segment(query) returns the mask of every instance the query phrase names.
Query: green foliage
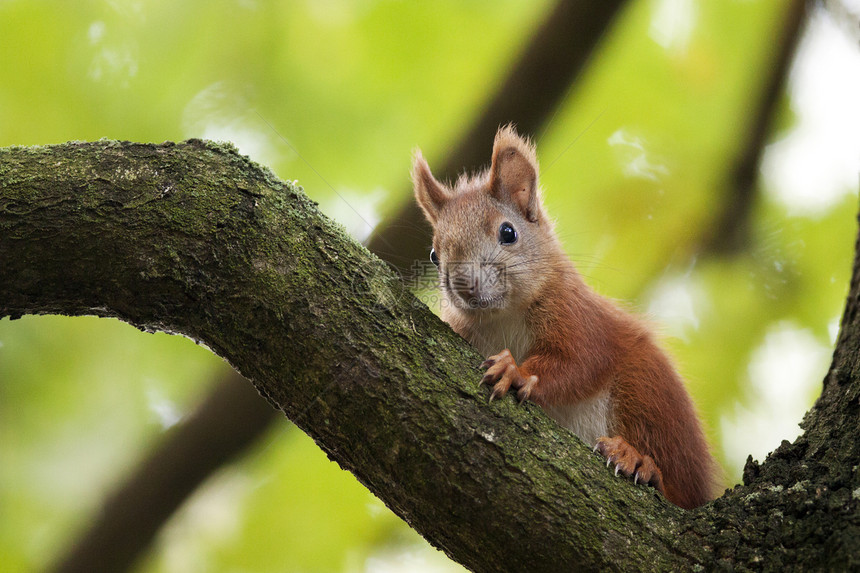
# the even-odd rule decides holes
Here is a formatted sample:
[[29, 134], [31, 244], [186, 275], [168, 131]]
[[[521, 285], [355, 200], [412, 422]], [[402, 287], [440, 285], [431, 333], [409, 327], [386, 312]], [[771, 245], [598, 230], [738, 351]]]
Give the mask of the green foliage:
[[[25, 2], [0, 2], [0, 145], [29, 145], [105, 137], [156, 142], [194, 137], [228, 139], [285, 179], [298, 179], [310, 195], [358, 236], [401, 201], [411, 200], [408, 176], [410, 150], [420, 145], [433, 164], [464, 131], [547, 10], [549, 2], [394, 2], [388, 1], [264, 2]], [[758, 393], [751, 391], [750, 362], [771, 331], [785, 327], [809, 333], [820, 346], [832, 347], [832, 323], [840, 314], [850, 269], [856, 200], [847, 198], [816, 217], [793, 214], [771, 195], [759, 194], [746, 247], [739, 255], [719, 257], [700, 252], [701, 240], [728, 196], [728, 172], [772, 60], [784, 4], [761, 1], [696, 3], [696, 25], [681, 46], [661, 47], [652, 28], [660, 2], [634, 1], [605, 39], [592, 64], [537, 140], [546, 201], [569, 252], [594, 287], [643, 311], [690, 304], [690, 313], [666, 325], [666, 338], [708, 423], [712, 445], [725, 464], [729, 485], [741, 477], [737, 456], [722, 451], [723, 428], [736, 422], [738, 408], [755, 410]], [[0, 322], [0, 549], [3, 571], [29, 571], [45, 566], [83, 529], [105, 492], [126, 475], [176, 416], [187, 414], [222, 366], [207, 351], [182, 338], [143, 334], [112, 320], [40, 317]], [[164, 530], [139, 571], [382, 571], [403, 568], [453, 569], [346, 473], [330, 462], [307, 438], [284, 422], [244, 459], [213, 478]], [[783, 101], [776, 122], [787, 130], [795, 117]], [[805, 387], [817, 390], [826, 362]]]
[[0, 321], [0, 455], [0, 504], [4, 518], [0, 522], [0, 552], [9, 571], [24, 570], [44, 566], [85, 524], [88, 516], [98, 509], [102, 496], [135, 465], [140, 455], [156, 442], [161, 434], [190, 410], [206, 390], [206, 385], [186, 382], [212, 378], [223, 366], [221, 360], [184, 338], [163, 334], [145, 335], [116, 320], [49, 316]]

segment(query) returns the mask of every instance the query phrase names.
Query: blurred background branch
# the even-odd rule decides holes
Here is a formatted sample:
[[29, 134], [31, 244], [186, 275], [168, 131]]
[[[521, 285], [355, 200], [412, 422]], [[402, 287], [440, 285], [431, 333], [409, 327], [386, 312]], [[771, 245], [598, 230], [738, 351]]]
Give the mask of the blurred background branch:
[[[562, 0], [557, 2], [544, 21], [533, 33], [530, 41], [469, 128], [452, 147], [438, 169], [437, 178], [454, 181], [459, 173], [476, 171], [488, 162], [488, 149], [498, 128], [511, 122], [517, 125], [519, 133], [535, 138], [550, 119], [587, 63], [618, 12], [626, 4], [624, 0], [591, 1], [587, 0]], [[414, 201], [402, 201], [399, 208], [374, 230], [367, 244], [370, 250], [391, 264], [404, 276], [411, 276], [414, 262], [423, 260], [428, 256], [431, 232], [426, 220]], [[403, 195], [411, 196], [411, 190]]]
[[702, 249], [706, 252], [725, 255], [746, 248], [750, 243], [751, 214], [759, 184], [759, 171], [778, 102], [783, 97], [787, 78], [808, 14], [808, 0], [792, 0], [787, 4], [784, 24], [775, 46], [772, 64], [765, 72], [758, 96], [752, 100], [749, 114], [737, 146], [737, 154], [733, 162], [726, 185], [727, 197], [721, 202], [722, 208], [716, 216], [714, 225], [703, 241]]
[[258, 439], [281, 414], [259, 395], [252, 384], [233, 370], [227, 370], [215, 381], [213, 389], [190, 416], [172, 428], [122, 484], [107, 497], [93, 524], [60, 560], [54, 570], [65, 573], [127, 570], [148, 547], [163, 524], [206, 478], [241, 454]]

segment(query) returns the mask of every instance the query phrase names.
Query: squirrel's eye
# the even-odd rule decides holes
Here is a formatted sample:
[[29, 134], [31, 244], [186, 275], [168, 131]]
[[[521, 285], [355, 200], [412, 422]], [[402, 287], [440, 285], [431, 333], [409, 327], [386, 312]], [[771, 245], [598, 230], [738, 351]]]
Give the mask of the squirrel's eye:
[[430, 255], [430, 259], [432, 263], [438, 267], [439, 265], [439, 260], [434, 248], [433, 250], [431, 247]]
[[516, 242], [518, 238], [518, 233], [509, 222], [505, 222], [500, 225], [499, 231], [499, 240], [501, 244], [512, 244]]

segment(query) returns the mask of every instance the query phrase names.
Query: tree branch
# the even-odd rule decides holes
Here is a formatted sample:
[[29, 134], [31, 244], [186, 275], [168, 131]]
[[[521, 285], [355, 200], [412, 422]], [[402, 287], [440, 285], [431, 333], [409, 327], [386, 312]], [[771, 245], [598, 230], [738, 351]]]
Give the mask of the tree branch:
[[[236, 367], [328, 453], [436, 545], [474, 570], [553, 570], [562, 562], [598, 569], [611, 563], [676, 562], [671, 520], [654, 525], [654, 514], [673, 518], [680, 513], [645, 488], [631, 488], [613, 476], [583, 444], [553, 424], [535, 406], [516, 408], [512, 400], [486, 406], [486, 393], [475, 384], [479, 356], [407, 292], [387, 268], [323, 217], [300, 190], [283, 183], [229, 148], [195, 141], [161, 146], [108, 142], [3, 150], [1, 158], [0, 240], [0, 315], [19, 316], [25, 313], [93, 314], [120, 318], [142, 329], [181, 333], [205, 344]], [[650, 541], [632, 554], [605, 556], [602, 547], [606, 535], [627, 544], [644, 537]], [[632, 498], [638, 500], [634, 511], [622, 509]]]
[[[700, 510], [685, 512], [667, 503], [652, 490], [615, 477], [583, 443], [554, 424], [533, 403], [518, 407], [512, 398], [486, 404], [486, 391], [477, 385], [479, 356], [409, 294], [389, 270], [320, 214], [299, 189], [279, 181], [230, 147], [191, 141], [180, 144], [149, 145], [103, 141], [0, 151], [0, 317], [33, 313], [92, 314], [118, 317], [143, 329], [184, 334], [203, 343], [230, 362], [337, 461], [436, 546], [474, 571], [640, 570], [643, 563], [657, 570], [781, 563], [804, 567], [851, 564], [857, 555], [856, 521], [860, 480], [857, 432], [857, 346], [845, 350], [847, 364], [835, 361], [822, 402], [807, 420], [809, 432], [793, 445], [786, 444], [762, 466], [749, 464], [746, 485]], [[831, 402], [849, 427], [823, 434], [836, 443], [817, 439]], [[856, 270], [845, 327], [860, 329], [855, 317], [860, 285]], [[840, 337], [841, 344], [860, 344], [857, 332]], [[801, 535], [814, 536], [816, 544], [799, 545]], [[778, 509], [791, 523], [773, 518]]]

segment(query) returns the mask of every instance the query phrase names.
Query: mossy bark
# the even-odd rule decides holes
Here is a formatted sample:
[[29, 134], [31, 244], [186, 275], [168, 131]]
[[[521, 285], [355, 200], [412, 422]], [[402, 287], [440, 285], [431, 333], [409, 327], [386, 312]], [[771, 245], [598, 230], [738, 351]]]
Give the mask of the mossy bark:
[[474, 571], [642, 570], [859, 566], [860, 442], [857, 435], [860, 328], [855, 318], [860, 286], [857, 266], [843, 331], [822, 398], [806, 419], [807, 433], [794, 444], [785, 444], [763, 465], [749, 464], [745, 484], [701, 509], [687, 513], [667, 503], [651, 489], [615, 477], [584, 444], [554, 424], [535, 405], [518, 406], [512, 398], [487, 404], [487, 392], [478, 386], [480, 356], [409, 293], [386, 267], [324, 216], [297, 186], [284, 183], [228, 146], [196, 141], [157, 145], [107, 141], [0, 150], [0, 316], [17, 317], [27, 313], [115, 316], [147, 331], [157, 330], [188, 335], [227, 360], [337, 461], [436, 546]]

